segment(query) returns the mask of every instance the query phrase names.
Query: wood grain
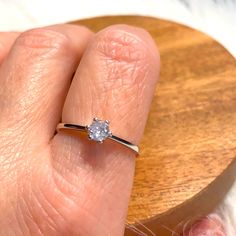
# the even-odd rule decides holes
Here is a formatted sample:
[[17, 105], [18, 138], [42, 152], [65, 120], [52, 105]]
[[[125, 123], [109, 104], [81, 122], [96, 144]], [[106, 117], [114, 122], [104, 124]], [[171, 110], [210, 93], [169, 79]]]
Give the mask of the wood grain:
[[[180, 221], [184, 221], [186, 217], [191, 217], [195, 209], [200, 209], [199, 204], [210, 211], [223, 196], [219, 195], [219, 199], [213, 196], [212, 205], [210, 199], [215, 190], [218, 193], [225, 193], [234, 179], [226, 185], [222, 182], [226, 177], [219, 178], [218, 184], [211, 184], [229, 165], [235, 156], [236, 148], [236, 61], [224, 48], [215, 41], [202, 33], [181, 25], [170, 22], [147, 17], [133, 16], [119, 16], [115, 17], [102, 17], [75, 22], [87, 26], [96, 32], [111, 24], [124, 23], [142, 27], [151, 33], [159, 48], [161, 56], [161, 76], [152, 106], [141, 148], [141, 156], [137, 160], [136, 172], [127, 221], [132, 223], [146, 219], [153, 231], [157, 230], [158, 235], [172, 235], [168, 227], [176, 228], [174, 217]], [[210, 188], [208, 196], [204, 191], [203, 196], [201, 190]], [[126, 235], [136, 235], [127, 230]], [[208, 213], [203, 210], [199, 214]], [[155, 222], [150, 223], [155, 217]], [[201, 199], [200, 203], [195, 199]], [[189, 207], [185, 207], [187, 201]], [[177, 210], [183, 206], [182, 210]]]

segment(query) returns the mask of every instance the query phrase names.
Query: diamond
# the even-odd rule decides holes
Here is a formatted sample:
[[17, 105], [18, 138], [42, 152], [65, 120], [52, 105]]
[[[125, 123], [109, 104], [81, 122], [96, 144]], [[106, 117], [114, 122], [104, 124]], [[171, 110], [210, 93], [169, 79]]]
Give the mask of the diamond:
[[88, 135], [89, 139], [100, 142], [102, 143], [105, 139], [111, 136], [111, 133], [109, 129], [109, 122], [107, 121], [103, 121], [96, 118], [94, 118], [92, 124], [87, 127], [88, 133]]

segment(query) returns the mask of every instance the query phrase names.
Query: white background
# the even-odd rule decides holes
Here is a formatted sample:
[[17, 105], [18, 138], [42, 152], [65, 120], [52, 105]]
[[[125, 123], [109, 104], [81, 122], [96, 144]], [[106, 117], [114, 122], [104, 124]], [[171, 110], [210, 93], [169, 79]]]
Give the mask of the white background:
[[161, 0], [96, 0], [23, 0], [0, 0], [0, 31], [23, 30], [39, 26], [63, 22], [84, 18], [104, 15], [125, 14], [135, 14], [153, 16], [176, 21], [198, 29], [210, 35], [220, 42], [236, 57], [236, 0]]

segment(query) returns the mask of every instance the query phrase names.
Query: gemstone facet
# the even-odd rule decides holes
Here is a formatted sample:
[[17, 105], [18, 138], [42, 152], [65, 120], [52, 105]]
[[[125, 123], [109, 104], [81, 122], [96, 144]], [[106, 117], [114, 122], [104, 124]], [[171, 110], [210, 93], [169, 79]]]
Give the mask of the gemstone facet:
[[89, 139], [100, 142], [102, 143], [105, 139], [111, 136], [111, 133], [109, 129], [109, 122], [107, 121], [103, 121], [96, 118], [94, 118], [92, 124], [87, 127], [88, 135]]

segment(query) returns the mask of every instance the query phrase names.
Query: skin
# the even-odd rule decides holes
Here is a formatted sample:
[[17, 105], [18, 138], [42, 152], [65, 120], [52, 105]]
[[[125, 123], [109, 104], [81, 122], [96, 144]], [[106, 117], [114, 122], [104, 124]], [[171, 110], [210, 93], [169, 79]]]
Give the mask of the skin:
[[23, 33], [2, 33], [1, 37], [0, 96], [0, 141], [0, 235], [85, 235], [98, 236], [110, 235], [114, 236], [123, 235], [128, 203], [134, 174], [135, 158], [134, 153], [123, 147], [114, 143], [106, 142], [102, 145], [90, 142], [86, 139], [61, 133], [55, 134], [55, 128], [59, 121], [83, 124], [89, 124], [94, 116], [111, 121], [110, 125], [113, 133], [136, 144], [140, 141], [142, 135], [159, 72], [159, 55], [151, 36], [142, 29], [122, 25], [112, 26], [100, 32], [95, 35], [86, 28], [72, 25], [58, 25], [45, 28], [31, 30]]
[[[135, 154], [120, 145], [110, 142], [106, 142], [101, 145], [81, 137], [60, 133], [55, 134], [56, 125], [60, 122], [76, 123], [85, 125], [91, 123], [93, 117], [110, 120], [110, 127], [113, 133], [138, 145], [142, 136], [159, 73], [159, 54], [155, 44], [149, 34], [141, 29], [124, 25], [117, 25], [109, 27], [95, 34], [83, 26], [65, 25], [56, 25], [20, 33], [0, 33], [0, 185], [0, 235], [7, 236], [53, 235], [110, 236], [120, 236], [124, 234], [125, 220], [132, 186], [135, 164]], [[203, 235], [198, 233], [184, 232], [184, 235]]]

